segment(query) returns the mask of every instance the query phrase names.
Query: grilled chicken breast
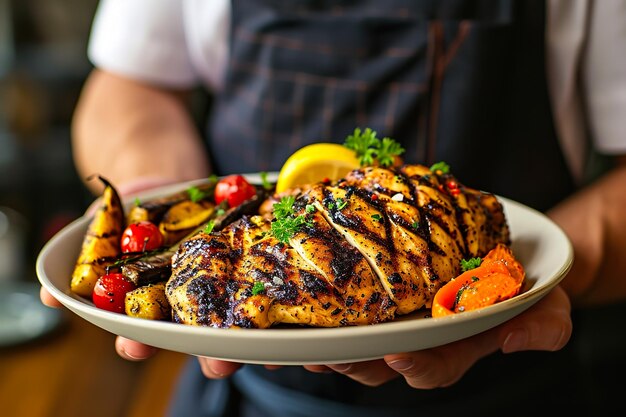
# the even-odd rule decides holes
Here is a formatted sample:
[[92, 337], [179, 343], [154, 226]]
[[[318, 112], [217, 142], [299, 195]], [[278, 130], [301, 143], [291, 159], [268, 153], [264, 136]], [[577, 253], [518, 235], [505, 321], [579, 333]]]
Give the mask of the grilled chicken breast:
[[494, 195], [465, 187], [450, 174], [436, 173], [421, 165], [407, 165], [397, 168], [369, 167], [353, 171], [335, 184], [317, 184], [298, 194], [293, 206], [294, 214], [306, 219], [285, 244], [271, 233], [273, 218], [266, 216], [245, 216], [219, 232], [199, 233], [184, 241], [172, 259], [172, 274], [166, 286], [166, 292], [176, 321], [199, 326], [262, 328], [285, 324], [331, 327], [379, 323], [430, 306], [435, 293], [441, 286], [461, 272], [460, 261], [467, 258], [483, 256], [498, 243], [509, 244], [509, 231], [502, 207]]

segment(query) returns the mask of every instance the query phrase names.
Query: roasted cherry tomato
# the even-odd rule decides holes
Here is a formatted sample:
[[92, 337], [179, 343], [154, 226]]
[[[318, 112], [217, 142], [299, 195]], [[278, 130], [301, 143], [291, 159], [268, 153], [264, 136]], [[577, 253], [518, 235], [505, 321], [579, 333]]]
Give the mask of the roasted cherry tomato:
[[101, 276], [96, 283], [92, 295], [92, 301], [96, 307], [106, 310], [119, 313], [124, 313], [125, 309], [125, 299], [126, 293], [135, 289], [136, 287], [133, 283], [129, 281], [120, 273], [111, 273]]
[[141, 221], [141, 222], [130, 224], [124, 231], [121, 238], [121, 249], [123, 253], [134, 252], [140, 252], [157, 249], [162, 246], [164, 242], [164, 238], [159, 229], [154, 223], [147, 221]]
[[256, 188], [252, 185], [241, 175], [230, 175], [219, 180], [215, 188], [214, 198], [216, 203], [219, 204], [225, 200], [228, 202], [229, 207], [235, 207], [256, 195]]

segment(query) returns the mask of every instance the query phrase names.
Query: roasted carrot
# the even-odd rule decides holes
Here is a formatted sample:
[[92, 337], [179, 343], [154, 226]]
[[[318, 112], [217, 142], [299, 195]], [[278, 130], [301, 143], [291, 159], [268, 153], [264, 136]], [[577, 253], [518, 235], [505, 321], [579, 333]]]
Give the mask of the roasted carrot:
[[480, 266], [466, 271], [443, 286], [435, 295], [431, 311], [432, 317], [439, 317], [476, 309], [497, 303], [519, 294], [525, 277], [525, 272], [523, 267], [515, 258], [510, 248], [502, 244], [499, 244], [482, 259]]

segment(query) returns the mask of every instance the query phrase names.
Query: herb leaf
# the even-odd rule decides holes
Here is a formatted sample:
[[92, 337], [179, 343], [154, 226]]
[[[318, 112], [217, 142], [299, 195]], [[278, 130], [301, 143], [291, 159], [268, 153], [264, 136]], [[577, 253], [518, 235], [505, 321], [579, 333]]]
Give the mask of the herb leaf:
[[266, 172], [261, 172], [260, 175], [259, 173], [263, 188], [266, 190], [271, 190], [273, 187], [273, 185], [269, 182], [268, 177], [267, 179], [268, 173]]
[[355, 151], [356, 155], [359, 160], [361, 166], [373, 165], [376, 158], [381, 166], [389, 166], [393, 164], [394, 156], [400, 155], [405, 151], [399, 143], [392, 139], [387, 137], [382, 139], [377, 138], [377, 132], [368, 127], [363, 131], [359, 128], [355, 128], [353, 134], [348, 136], [344, 142], [344, 146]]
[[434, 164], [430, 167], [430, 171], [434, 173], [438, 172], [436, 171], [441, 171], [442, 174], [447, 174], [451, 171], [449, 165], [445, 162], [441, 161]]
[[465, 272], [469, 270], [474, 269], [481, 265], [482, 261], [480, 257], [476, 257], [465, 260], [467, 259], [462, 259], [461, 262], [461, 268], [463, 272]]
[[[306, 215], [300, 215], [296, 216], [293, 207], [295, 200], [295, 196], [289, 196], [285, 197], [282, 197], [280, 201], [274, 204], [273, 209], [274, 219], [271, 224], [271, 231], [274, 237], [284, 243], [288, 243], [290, 238], [304, 225], [312, 225], [312, 221], [307, 219]], [[306, 210], [308, 213], [308, 205]]]
[[263, 283], [264, 282], [256, 281], [253, 286], [252, 291], [252, 295], [257, 295], [260, 293], [265, 292], [265, 284]]
[[208, 195], [196, 187], [192, 186], [187, 189], [187, 192], [191, 201], [195, 203], [203, 199]]
[[210, 234], [213, 230], [215, 226], [215, 221], [212, 220], [208, 222], [204, 230], [205, 233]]

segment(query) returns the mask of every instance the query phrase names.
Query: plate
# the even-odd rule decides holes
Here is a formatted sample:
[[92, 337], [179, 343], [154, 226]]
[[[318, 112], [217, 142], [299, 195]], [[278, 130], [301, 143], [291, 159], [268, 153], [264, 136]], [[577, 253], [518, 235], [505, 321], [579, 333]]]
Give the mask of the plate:
[[[447, 317], [431, 318], [424, 312], [410, 315], [394, 321], [372, 325], [331, 328], [217, 329], [135, 318], [98, 309], [89, 301], [71, 293], [69, 287], [71, 273], [90, 219], [86, 217], [79, 218], [56, 234], [42, 249], [37, 260], [36, 271], [41, 284], [68, 309], [97, 326], [118, 335], [160, 348], [189, 354], [245, 363], [287, 365], [343, 363], [376, 359], [388, 354], [429, 348], [445, 344], [480, 333], [506, 321], [526, 310], [556, 286], [569, 270], [573, 261], [573, 250], [570, 242], [561, 229], [542, 213], [509, 199], [498, 197], [502, 203], [510, 226], [513, 252], [526, 268], [527, 281], [522, 293], [513, 298], [485, 308]], [[186, 183], [173, 187], [166, 187], [138, 196], [142, 198], [151, 198], [183, 189], [194, 183]], [[258, 176], [247, 176], [250, 181], [258, 180]]]

